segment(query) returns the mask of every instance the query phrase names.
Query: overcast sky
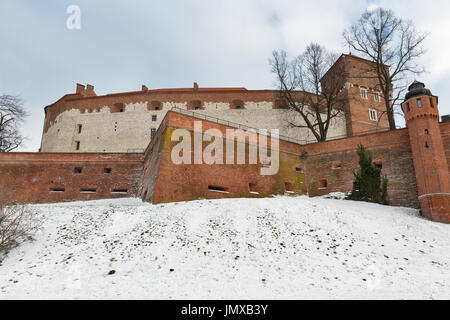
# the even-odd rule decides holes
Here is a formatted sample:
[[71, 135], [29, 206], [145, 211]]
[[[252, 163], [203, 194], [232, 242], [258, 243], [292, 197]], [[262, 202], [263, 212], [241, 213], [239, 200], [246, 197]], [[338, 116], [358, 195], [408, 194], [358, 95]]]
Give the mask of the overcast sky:
[[[419, 78], [440, 98], [440, 114], [450, 114], [450, 2], [446, 0], [425, 1], [421, 0], [362, 1], [324, 0], [260, 1], [244, 0], [140, 0], [106, 1], [80, 0], [76, 1], [50, 0], [44, 1], [0, 0], [0, 93], [21, 95], [30, 114], [23, 131], [29, 139], [21, 151], [37, 151], [40, 144], [44, 115], [44, 107], [54, 102], [65, 94], [74, 92], [76, 83], [93, 84], [98, 95], [116, 92], [140, 90], [142, 83], [153, 88], [191, 87], [194, 80], [202, 87], [245, 87], [249, 89], [274, 89], [274, 80], [267, 63], [273, 49], [286, 49], [291, 56], [301, 53], [307, 44], [313, 41], [322, 44], [332, 51], [349, 53], [342, 39], [342, 32], [372, 4], [393, 9], [398, 16], [414, 20], [419, 30], [431, 32], [426, 44], [428, 51], [422, 61], [428, 72]], [[73, 3], [81, 8], [81, 30], [70, 30], [66, 27], [67, 7]]]

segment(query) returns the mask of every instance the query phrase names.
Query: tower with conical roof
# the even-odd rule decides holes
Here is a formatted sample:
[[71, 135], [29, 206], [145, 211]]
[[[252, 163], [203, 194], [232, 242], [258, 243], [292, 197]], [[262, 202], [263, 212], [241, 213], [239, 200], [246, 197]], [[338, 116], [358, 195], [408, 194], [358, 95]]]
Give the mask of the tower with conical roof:
[[441, 222], [450, 223], [450, 177], [439, 125], [438, 96], [433, 96], [429, 89], [426, 89], [423, 83], [416, 81], [409, 87], [402, 106], [409, 134], [413, 157], [420, 204], [423, 215], [433, 220]]

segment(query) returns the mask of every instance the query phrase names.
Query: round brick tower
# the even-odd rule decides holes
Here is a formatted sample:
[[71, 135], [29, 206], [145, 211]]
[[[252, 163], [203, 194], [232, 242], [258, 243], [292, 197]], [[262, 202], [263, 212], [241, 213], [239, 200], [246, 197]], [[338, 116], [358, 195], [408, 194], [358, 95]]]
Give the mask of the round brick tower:
[[425, 88], [423, 83], [415, 81], [409, 88], [402, 106], [408, 129], [412, 151], [420, 204], [422, 210], [422, 214], [432, 220], [446, 223], [450, 223], [450, 177], [439, 124], [438, 97], [432, 95], [430, 90]]

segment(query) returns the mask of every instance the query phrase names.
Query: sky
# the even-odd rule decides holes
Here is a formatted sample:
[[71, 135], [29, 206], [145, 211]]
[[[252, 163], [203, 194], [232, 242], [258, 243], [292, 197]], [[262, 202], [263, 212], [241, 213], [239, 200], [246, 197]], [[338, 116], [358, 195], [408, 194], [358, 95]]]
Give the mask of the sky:
[[[300, 54], [310, 42], [315, 42], [325, 46], [328, 50], [340, 53], [350, 53], [341, 33], [358, 19], [367, 8], [374, 5], [393, 10], [397, 16], [414, 21], [419, 32], [431, 32], [425, 43], [427, 51], [420, 61], [427, 71], [418, 78], [439, 97], [441, 115], [450, 114], [450, 20], [450, 2], [446, 0], [419, 1], [415, 0], [368, 1], [342, 0], [271, 0], [177, 0], [155, 1], [133, 0], [122, 1], [84, 0], [73, 1], [57, 0], [36, 1], [16, 0], [0, 0], [0, 94], [20, 95], [30, 115], [21, 130], [28, 139], [20, 151], [38, 151], [44, 120], [44, 107], [55, 102], [65, 94], [74, 93], [76, 83], [93, 84], [98, 95], [119, 92], [139, 90], [144, 83], [149, 89], [191, 87], [195, 81], [202, 87], [245, 87], [249, 89], [275, 89], [275, 82], [268, 63], [272, 50], [286, 50], [292, 57]], [[67, 7], [77, 5], [81, 11], [80, 29], [69, 29]]]

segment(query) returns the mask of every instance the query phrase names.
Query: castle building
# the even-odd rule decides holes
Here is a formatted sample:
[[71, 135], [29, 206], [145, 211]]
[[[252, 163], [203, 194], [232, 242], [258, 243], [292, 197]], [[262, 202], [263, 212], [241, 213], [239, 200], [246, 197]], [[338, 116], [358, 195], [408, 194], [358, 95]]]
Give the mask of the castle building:
[[[353, 172], [358, 169], [357, 147], [360, 143], [373, 154], [374, 163], [388, 179], [388, 200], [391, 205], [420, 208], [424, 216], [435, 221], [450, 223], [450, 191], [449, 187], [450, 141], [450, 122], [439, 122], [438, 99], [421, 83], [416, 82], [411, 85], [402, 105], [408, 128], [389, 131], [387, 118], [381, 116], [385, 105], [374, 78], [366, 76], [374, 68], [369, 61], [350, 55], [342, 55], [322, 80], [324, 86], [337, 73], [341, 78], [344, 117], [335, 119], [326, 142], [315, 142], [306, 130], [288, 127], [284, 118], [290, 115], [277, 90], [248, 90], [241, 88], [202, 89], [195, 84], [193, 88], [153, 90], [143, 87], [141, 91], [97, 96], [93, 86], [77, 85], [76, 93], [66, 95], [45, 109], [45, 122], [40, 153], [0, 153], [0, 191], [10, 199], [23, 203], [42, 203], [127, 197], [138, 197], [155, 204], [159, 203], [205, 199], [248, 197], [265, 197], [284, 194], [318, 196], [336, 192], [351, 192], [354, 178]], [[238, 128], [280, 129], [280, 136], [270, 136], [262, 132], [248, 130], [245, 135], [228, 136], [229, 130]], [[195, 143], [203, 150], [214, 148], [210, 153], [212, 160], [200, 155], [199, 163]], [[261, 174], [273, 165], [276, 156], [277, 170], [271, 175]], [[180, 148], [180, 140], [188, 143], [193, 149]], [[299, 98], [310, 93], [296, 92]], [[260, 161], [251, 162], [255, 153]], [[235, 161], [243, 154], [243, 162]]]
[[[85, 86], [78, 84], [75, 94], [67, 94], [53, 104], [45, 107], [45, 123], [40, 152], [143, 152], [159, 127], [167, 112], [173, 109], [189, 110], [193, 112], [243, 126], [260, 129], [279, 129], [281, 135], [303, 144], [316, 142], [314, 135], [306, 128], [293, 127], [288, 124], [288, 119], [294, 118], [295, 122], [304, 125], [304, 121], [294, 112], [286, 110], [286, 104], [280, 97], [279, 91], [269, 90], [248, 90], [244, 88], [200, 88], [195, 82], [193, 88], [149, 90], [146, 86], [142, 86], [142, 91], [112, 94], [97, 96], [92, 85]], [[342, 80], [342, 93], [345, 103], [340, 117], [332, 119], [327, 138], [332, 139], [341, 138], [370, 131], [383, 131], [389, 128], [387, 118], [383, 116], [384, 104], [382, 96], [377, 87], [371, 66], [372, 62], [350, 55], [343, 55], [324, 77], [324, 82], [335, 71], [339, 71], [339, 76]], [[366, 75], [357, 77], [364, 70], [372, 75], [371, 80]], [[296, 92], [298, 97], [309, 93]]]

